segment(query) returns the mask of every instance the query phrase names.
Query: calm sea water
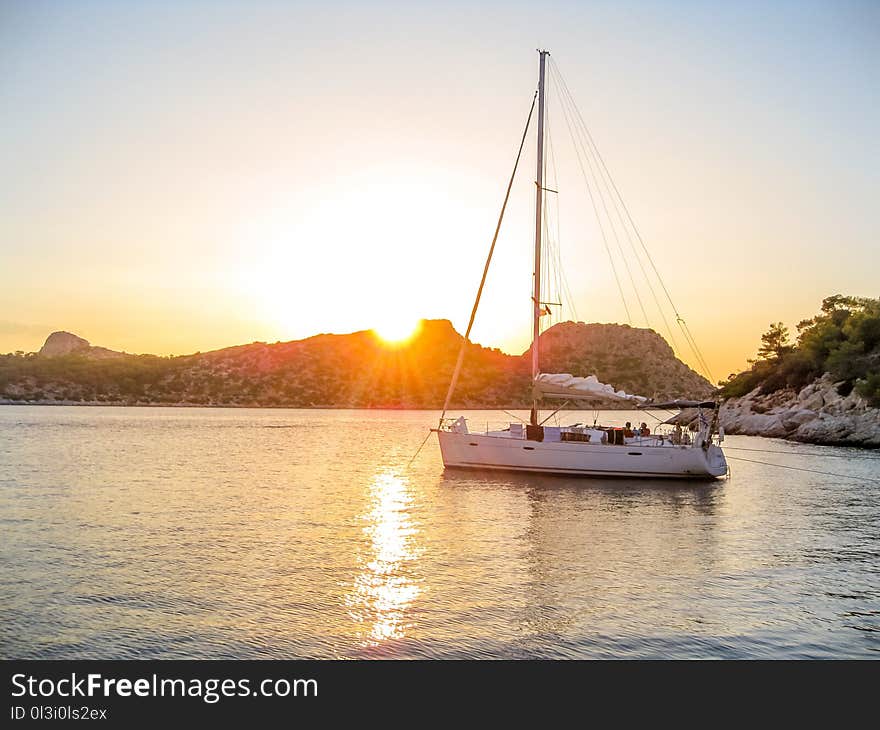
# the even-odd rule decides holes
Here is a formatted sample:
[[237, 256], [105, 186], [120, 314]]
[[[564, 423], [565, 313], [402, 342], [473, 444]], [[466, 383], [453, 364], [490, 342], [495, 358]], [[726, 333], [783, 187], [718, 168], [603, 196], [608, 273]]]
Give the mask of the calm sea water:
[[[714, 483], [578, 479], [443, 471], [435, 436], [430, 439], [410, 469], [406, 465], [438, 414], [413, 412], [63, 407], [0, 407], [0, 656], [7, 658], [231, 658], [368, 657], [583, 658], [610, 657], [880, 657], [880, 485], [732, 460], [732, 478]], [[880, 478], [880, 454], [745, 437], [728, 437], [727, 447], [787, 451], [790, 455], [728, 450], [736, 456], [864, 477]], [[472, 429], [505, 421], [504, 413], [470, 413]], [[609, 413], [607, 421], [637, 420], [638, 414]]]

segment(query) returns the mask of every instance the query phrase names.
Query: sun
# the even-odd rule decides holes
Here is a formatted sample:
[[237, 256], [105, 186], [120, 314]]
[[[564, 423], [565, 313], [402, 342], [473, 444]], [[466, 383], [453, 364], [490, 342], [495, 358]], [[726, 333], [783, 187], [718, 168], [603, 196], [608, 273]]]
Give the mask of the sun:
[[375, 327], [373, 330], [378, 337], [385, 343], [391, 345], [401, 345], [406, 343], [419, 331], [421, 320], [405, 313], [401, 313], [396, 316], [389, 316], [386, 321]]

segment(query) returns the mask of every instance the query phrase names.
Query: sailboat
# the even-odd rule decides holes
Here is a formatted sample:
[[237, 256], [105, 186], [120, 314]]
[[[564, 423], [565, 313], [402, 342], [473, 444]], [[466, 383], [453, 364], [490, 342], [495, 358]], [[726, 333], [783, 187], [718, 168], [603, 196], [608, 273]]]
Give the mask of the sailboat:
[[[542, 299], [542, 219], [544, 187], [545, 119], [545, 76], [548, 51], [539, 49], [539, 73], [538, 86], [517, 157], [518, 164], [537, 100], [537, 160], [531, 351], [532, 407], [528, 423], [510, 423], [505, 429], [472, 433], [464, 416], [446, 418], [446, 413], [456, 385], [516, 170], [515, 164], [477, 295], [437, 429], [444, 467], [511, 471], [593, 477], [688, 478], [718, 478], [727, 474], [728, 467], [721, 445], [724, 433], [718, 426], [718, 406], [714, 401], [698, 400], [655, 403], [642, 396], [631, 395], [599, 382], [595, 376], [577, 377], [563, 373], [542, 373], [540, 357], [540, 320], [548, 306]], [[632, 408], [687, 409], [695, 415], [692, 426], [685, 431], [677, 424], [645, 432], [592, 424], [575, 424], [568, 426], [546, 426], [547, 418], [541, 419], [540, 405], [546, 399], [561, 399], [566, 403], [610, 398]]]

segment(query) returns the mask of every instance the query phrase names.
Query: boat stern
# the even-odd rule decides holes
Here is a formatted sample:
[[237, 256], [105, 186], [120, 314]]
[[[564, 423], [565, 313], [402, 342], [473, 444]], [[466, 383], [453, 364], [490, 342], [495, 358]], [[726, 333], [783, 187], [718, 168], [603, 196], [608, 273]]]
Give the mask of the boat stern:
[[728, 465], [725, 456], [721, 447], [713, 444], [708, 447], [705, 453], [706, 466], [708, 474], [716, 478], [726, 476], [728, 472]]

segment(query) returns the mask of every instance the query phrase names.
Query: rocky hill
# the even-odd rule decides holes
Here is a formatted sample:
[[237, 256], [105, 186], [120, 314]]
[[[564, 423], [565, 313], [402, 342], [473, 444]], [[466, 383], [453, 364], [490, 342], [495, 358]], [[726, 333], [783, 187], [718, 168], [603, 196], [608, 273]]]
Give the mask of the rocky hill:
[[56, 357], [71, 354], [78, 354], [93, 358], [111, 358], [122, 357], [124, 353], [101, 347], [93, 346], [85, 339], [71, 333], [63, 331], [59, 331], [51, 333], [37, 354], [44, 357]]
[[[695, 398], [707, 397], [715, 390], [709, 382], [678, 359], [667, 342], [653, 330], [634, 328], [628, 325], [564, 322], [554, 326], [543, 333], [540, 341], [542, 370], [583, 376], [594, 374], [601, 382], [610, 383], [626, 392], [664, 399], [680, 397]], [[530, 350], [523, 355], [530, 356]]]
[[42, 357], [52, 357], [65, 355], [76, 352], [82, 353], [88, 351], [90, 344], [87, 340], [71, 333], [63, 331], [58, 331], [50, 334], [41, 348], [38, 353]]
[[815, 443], [880, 447], [880, 299], [839, 295], [824, 298], [819, 313], [798, 323], [796, 340], [791, 341], [788, 329], [782, 322], [772, 323], [768, 331], [762, 335], [758, 356], [745, 371], [731, 375], [721, 386], [720, 395], [726, 399], [720, 414], [722, 424], [728, 433], [780, 437]]
[[[462, 339], [448, 320], [425, 320], [416, 336], [403, 346], [389, 346], [369, 330], [345, 335], [324, 334], [298, 341], [270, 344], [260, 342], [192, 355], [166, 358], [149, 355], [130, 355], [97, 348], [69, 333], [53, 333], [40, 353], [0, 356], [0, 402], [139, 404], [316, 407], [433, 408], [441, 407]], [[543, 371], [593, 375], [617, 388], [658, 398], [702, 397], [713, 391], [710, 384], [674, 357], [671, 348], [653, 331], [620, 326], [566, 322], [548, 329], [541, 337]], [[453, 405], [460, 408], [525, 407], [530, 403], [530, 351], [516, 356], [470, 343]]]
[[763, 394], [759, 387], [746, 395], [726, 400], [720, 409], [720, 422], [727, 433], [781, 438], [817, 444], [880, 447], [880, 409], [870, 407], [866, 399], [853, 390], [845, 396], [840, 393], [840, 383], [828, 374], [799, 389], [786, 388]]

